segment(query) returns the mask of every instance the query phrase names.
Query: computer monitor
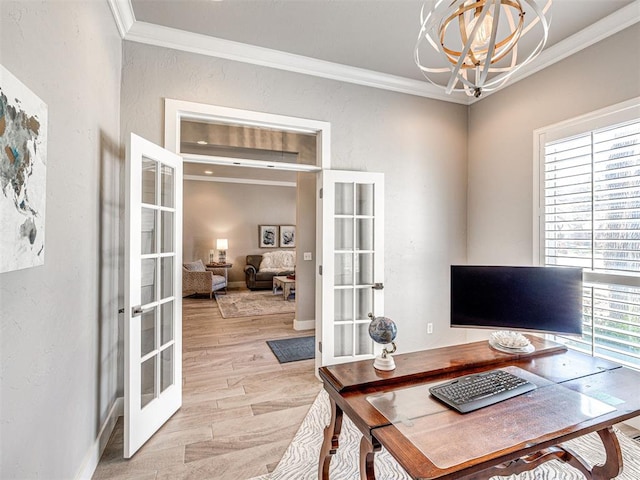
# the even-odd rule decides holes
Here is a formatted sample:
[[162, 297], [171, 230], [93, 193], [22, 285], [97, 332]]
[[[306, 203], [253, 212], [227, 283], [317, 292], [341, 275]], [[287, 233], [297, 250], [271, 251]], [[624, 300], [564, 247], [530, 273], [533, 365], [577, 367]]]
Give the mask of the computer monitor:
[[488, 328], [502, 330], [520, 330], [581, 335], [582, 331], [582, 269], [565, 267], [466, 266], [455, 265], [451, 267], [451, 327]]

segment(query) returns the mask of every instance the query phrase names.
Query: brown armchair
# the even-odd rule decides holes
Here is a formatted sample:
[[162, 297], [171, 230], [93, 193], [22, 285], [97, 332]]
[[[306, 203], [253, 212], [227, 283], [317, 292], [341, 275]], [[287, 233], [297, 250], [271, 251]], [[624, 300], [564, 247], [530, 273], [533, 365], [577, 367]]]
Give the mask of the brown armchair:
[[200, 293], [208, 293], [211, 299], [214, 292], [225, 288], [226, 292], [227, 282], [223, 272], [222, 276], [218, 274], [215, 269], [207, 270], [201, 259], [193, 262], [183, 263], [182, 278], [183, 282], [182, 289], [182, 293], [183, 297], [193, 294]]

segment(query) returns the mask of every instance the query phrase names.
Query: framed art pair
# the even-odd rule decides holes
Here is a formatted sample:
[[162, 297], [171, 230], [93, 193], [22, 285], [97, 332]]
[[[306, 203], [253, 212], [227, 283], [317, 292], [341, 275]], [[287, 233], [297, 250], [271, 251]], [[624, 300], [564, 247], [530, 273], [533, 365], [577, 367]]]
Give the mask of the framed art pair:
[[295, 239], [296, 227], [292, 225], [259, 225], [259, 248], [295, 248]]

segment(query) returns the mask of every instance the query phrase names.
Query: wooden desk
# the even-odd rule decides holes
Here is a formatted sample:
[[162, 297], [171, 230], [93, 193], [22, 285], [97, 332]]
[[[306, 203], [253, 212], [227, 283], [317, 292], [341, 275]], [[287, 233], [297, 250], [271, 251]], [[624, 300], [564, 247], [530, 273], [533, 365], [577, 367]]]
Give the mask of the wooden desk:
[[[373, 464], [375, 454], [383, 445], [413, 479], [481, 480], [496, 475], [508, 475], [532, 469], [550, 459], [559, 459], [582, 471], [588, 479], [609, 479], [619, 474], [622, 460], [619, 444], [611, 426], [640, 414], [640, 373], [611, 362], [567, 350], [562, 346], [537, 337], [529, 337], [536, 349], [532, 354], [510, 355], [491, 349], [486, 341], [395, 356], [396, 370], [389, 372], [375, 371], [371, 360], [324, 367], [319, 372], [331, 402], [331, 420], [326, 429], [319, 460], [319, 480], [328, 480], [331, 458], [338, 448], [343, 413], [347, 414], [362, 433], [360, 452], [361, 479], [375, 480]], [[552, 406], [556, 394], [579, 398], [583, 394], [596, 404], [615, 404], [605, 412], [564, 424], [544, 423], [555, 416], [539, 415], [532, 419], [525, 402], [537, 400], [519, 397], [466, 415], [444, 408], [431, 418], [427, 416], [419, 418], [418, 427], [431, 428], [423, 438], [433, 439], [438, 432], [433, 423], [440, 425], [446, 416], [447, 422], [461, 421], [461, 427], [478, 438], [486, 437], [490, 424], [488, 418], [512, 418], [525, 425], [535, 425], [537, 433], [530, 438], [525, 436], [495, 451], [444, 466], [432, 460], [418, 436], [407, 438], [400, 428], [378, 410], [371, 402], [372, 396], [424, 388], [430, 383], [471, 373], [500, 367], [517, 368], [539, 377], [545, 388], [538, 388], [537, 401], [545, 401]], [[603, 443], [607, 457], [605, 464], [590, 469], [577, 455], [558, 446], [562, 442], [596, 431]], [[448, 446], [448, 437], [435, 441]], [[435, 402], [424, 393], [425, 402]], [[521, 436], [531, 430], [525, 427]]]

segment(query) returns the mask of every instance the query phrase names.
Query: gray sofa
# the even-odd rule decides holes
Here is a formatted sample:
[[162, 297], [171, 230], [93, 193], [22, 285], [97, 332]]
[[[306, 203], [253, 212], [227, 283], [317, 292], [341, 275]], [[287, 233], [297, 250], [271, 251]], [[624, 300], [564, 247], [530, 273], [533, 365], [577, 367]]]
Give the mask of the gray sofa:
[[[246, 265], [244, 270], [247, 288], [251, 290], [267, 289], [271, 289], [273, 285], [273, 276], [280, 276], [293, 275], [295, 271], [295, 266], [281, 269], [277, 269], [259, 270], [263, 259], [263, 255], [260, 254], [256, 255], [246, 255]], [[295, 252], [291, 253], [295, 256]]]

